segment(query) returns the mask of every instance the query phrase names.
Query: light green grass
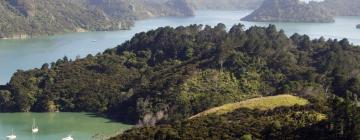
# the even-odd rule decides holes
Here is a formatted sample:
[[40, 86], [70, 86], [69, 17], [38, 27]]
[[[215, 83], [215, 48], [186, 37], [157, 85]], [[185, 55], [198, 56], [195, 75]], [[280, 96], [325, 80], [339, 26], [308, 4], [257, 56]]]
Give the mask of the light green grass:
[[256, 98], [243, 101], [235, 103], [226, 104], [219, 107], [212, 108], [191, 117], [188, 119], [192, 119], [201, 116], [212, 114], [220, 115], [235, 111], [236, 109], [243, 108], [254, 109], [265, 110], [274, 109], [274, 108], [283, 106], [286, 107], [290, 107], [295, 105], [299, 105], [303, 106], [309, 104], [309, 101], [305, 99], [298, 97], [290, 95], [280, 95], [276, 96], [273, 96]]

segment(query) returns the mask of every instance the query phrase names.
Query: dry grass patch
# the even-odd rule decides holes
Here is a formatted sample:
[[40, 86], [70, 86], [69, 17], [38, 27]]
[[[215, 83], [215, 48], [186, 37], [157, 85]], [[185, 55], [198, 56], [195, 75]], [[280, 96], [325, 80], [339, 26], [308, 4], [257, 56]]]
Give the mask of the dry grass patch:
[[298, 97], [290, 95], [280, 95], [276, 96], [273, 96], [256, 98], [243, 101], [235, 103], [226, 104], [219, 107], [212, 108], [191, 117], [188, 119], [191, 119], [202, 116], [212, 114], [220, 115], [235, 111], [236, 109], [243, 108], [253, 109], [266, 110], [273, 109], [277, 107], [290, 107], [295, 105], [299, 105], [303, 106], [309, 104], [309, 101], [305, 99]]

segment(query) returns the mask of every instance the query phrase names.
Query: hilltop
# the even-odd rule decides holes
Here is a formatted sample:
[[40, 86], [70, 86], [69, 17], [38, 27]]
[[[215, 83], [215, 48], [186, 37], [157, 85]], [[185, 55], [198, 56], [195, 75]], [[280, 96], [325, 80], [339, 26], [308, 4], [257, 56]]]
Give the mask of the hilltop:
[[59, 33], [70, 32], [97, 31], [117, 30], [128, 29], [133, 25], [133, 20], [159, 16], [193, 16], [193, 10], [182, 0], [170, 0], [160, 4], [155, 2], [144, 0], [128, 1], [130, 0], [115, 0], [111, 1], [105, 0], [36, 0], [2, 0], [0, 3], [0, 12], [2, 13], [0, 16], [0, 38], [24, 38], [42, 35], [50, 35]]
[[241, 19], [247, 21], [272, 22], [326, 22], [334, 22], [334, 20], [332, 16], [326, 9], [321, 6], [316, 2], [312, 2], [308, 3], [302, 2], [299, 0], [265, 0], [261, 6], [249, 15]]

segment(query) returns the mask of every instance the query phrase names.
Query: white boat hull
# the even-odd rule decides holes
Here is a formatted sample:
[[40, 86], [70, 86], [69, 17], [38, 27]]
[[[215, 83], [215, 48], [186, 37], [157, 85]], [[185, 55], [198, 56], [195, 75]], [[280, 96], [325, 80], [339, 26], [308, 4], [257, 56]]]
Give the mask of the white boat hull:
[[39, 129], [36, 125], [36, 120], [34, 118], [32, 127], [32, 131], [33, 135], [34, 133], [38, 133], [39, 131]]
[[74, 140], [71, 136], [67, 136], [69, 137], [62, 138], [62, 140]]
[[16, 136], [15, 135], [12, 135], [5, 137], [9, 140], [15, 140], [16, 138]]
[[39, 129], [38, 128], [34, 128], [33, 130], [32, 128], [32, 133], [38, 133], [39, 131]]

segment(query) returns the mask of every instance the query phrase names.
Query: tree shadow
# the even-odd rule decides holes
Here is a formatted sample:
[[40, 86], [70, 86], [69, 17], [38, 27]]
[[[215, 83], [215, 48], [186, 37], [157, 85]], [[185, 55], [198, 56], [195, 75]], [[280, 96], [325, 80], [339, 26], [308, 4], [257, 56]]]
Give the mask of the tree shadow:
[[109, 121], [104, 122], [107, 123], [121, 123], [127, 125], [136, 125], [136, 124], [126, 121], [119, 120], [115, 119], [103, 114], [97, 113], [87, 113], [84, 115], [94, 118], [104, 118], [108, 120]]

